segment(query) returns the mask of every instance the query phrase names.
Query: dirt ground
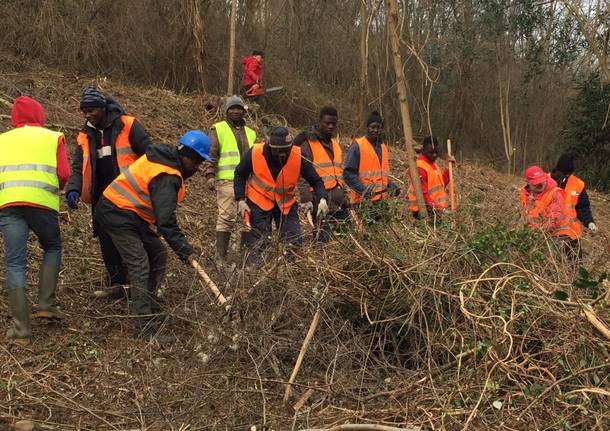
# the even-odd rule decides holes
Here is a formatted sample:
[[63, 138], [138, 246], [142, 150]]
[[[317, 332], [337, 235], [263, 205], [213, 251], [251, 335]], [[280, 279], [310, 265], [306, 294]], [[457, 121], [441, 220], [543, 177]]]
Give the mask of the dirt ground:
[[[193, 271], [170, 254], [162, 304], [176, 321], [163, 329], [179, 338], [176, 344], [164, 347], [133, 340], [128, 305], [121, 301], [92, 299], [91, 294], [104, 275], [97, 241], [91, 237], [90, 209], [83, 205], [76, 211], [68, 210], [62, 197], [63, 262], [58, 297], [68, 317], [62, 324], [33, 323], [34, 343], [26, 349], [9, 343], [2, 330], [0, 337], [0, 429], [10, 429], [15, 420], [32, 419], [40, 430], [247, 430], [253, 425], [278, 430], [320, 428], [348, 422], [411, 424], [427, 429], [461, 429], [469, 412], [443, 401], [428, 410], [412, 399], [366, 397], [373, 394], [400, 389], [422, 376], [418, 370], [395, 367], [368, 367], [358, 346], [369, 341], [335, 307], [323, 310], [320, 326], [304, 362], [288, 407], [282, 403], [284, 389], [316, 306], [313, 284], [322, 274], [307, 275], [299, 271], [307, 255], [258, 271], [237, 270], [221, 275], [212, 263], [216, 204], [212, 193], [206, 189], [201, 176], [188, 180], [186, 200], [179, 210], [179, 220], [188, 237], [203, 250], [202, 265], [229, 296], [238, 288], [257, 286], [241, 306], [243, 322], [231, 324]], [[83, 87], [93, 82], [118, 99], [148, 130], [156, 143], [174, 143], [186, 129], [208, 129], [221, 113], [214, 99], [178, 94], [166, 90], [140, 87], [106, 79], [76, 76], [10, 57], [0, 67], [0, 131], [10, 128], [10, 100], [21, 93], [33, 96], [46, 107], [48, 127], [63, 129], [68, 139], [70, 154], [75, 145], [74, 131], [83, 121], [77, 105]], [[517, 219], [519, 179], [463, 159], [457, 168], [458, 198], [480, 211], [480, 219], [490, 223]], [[608, 269], [608, 238], [601, 234], [595, 237], [585, 234], [586, 263], [597, 272]], [[601, 230], [609, 233], [610, 211], [609, 196], [591, 191], [593, 213]], [[35, 304], [35, 275], [42, 253], [33, 236], [30, 242], [29, 295]], [[395, 177], [404, 181], [406, 158], [403, 150], [392, 149], [392, 170]], [[519, 423], [508, 417], [497, 417], [498, 429], [535, 429]], [[282, 121], [281, 116], [256, 114], [252, 121], [258, 126]], [[5, 329], [10, 323], [4, 294], [0, 300]], [[422, 393], [444, 383], [440, 376], [423, 385]], [[560, 429], [560, 424], [549, 418], [546, 429]], [[292, 286], [282, 283], [288, 274], [299, 282]], [[342, 132], [342, 145], [349, 145], [348, 131]], [[472, 429], [484, 429], [491, 419], [485, 421]], [[486, 414], [496, 414], [490, 406]], [[302, 397], [302, 406], [294, 405]]]

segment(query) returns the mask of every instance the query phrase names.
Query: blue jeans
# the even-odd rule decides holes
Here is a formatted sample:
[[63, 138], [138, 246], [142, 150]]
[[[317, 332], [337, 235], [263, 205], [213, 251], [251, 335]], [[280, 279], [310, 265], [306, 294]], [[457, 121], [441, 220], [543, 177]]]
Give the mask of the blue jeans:
[[294, 204], [287, 215], [283, 215], [276, 204], [273, 209], [267, 211], [263, 210], [251, 201], [247, 200], [248, 204], [251, 210], [250, 214], [251, 230], [248, 236], [248, 244], [256, 252], [260, 253], [268, 246], [270, 237], [272, 232], [272, 223], [274, 223], [279, 233], [280, 240], [295, 246], [301, 246], [302, 240], [300, 222], [298, 215], [298, 204]]
[[23, 288], [27, 286], [26, 272], [27, 268], [27, 243], [30, 230], [35, 233], [44, 251], [43, 264], [48, 266], [59, 267], [61, 262], [61, 240], [58, 213], [49, 209], [27, 206], [14, 206], [0, 209], [0, 230], [4, 240], [6, 275], [6, 285], [7, 289]]

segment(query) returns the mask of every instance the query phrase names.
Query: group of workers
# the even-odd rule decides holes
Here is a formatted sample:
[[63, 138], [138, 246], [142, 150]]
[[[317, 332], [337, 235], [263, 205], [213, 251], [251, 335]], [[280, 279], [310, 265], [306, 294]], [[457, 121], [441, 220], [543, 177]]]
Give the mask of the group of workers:
[[[15, 99], [12, 110], [13, 129], [0, 135], [0, 230], [5, 240], [6, 284], [13, 325], [6, 336], [24, 345], [31, 341], [30, 313], [26, 294], [27, 239], [30, 230], [35, 233], [45, 254], [38, 275], [38, 305], [32, 316], [53, 319], [64, 318], [55, 298], [61, 258], [61, 244], [59, 224], [60, 190], [65, 187], [67, 205], [75, 210], [81, 200], [91, 206], [93, 235], [97, 236], [106, 270], [105, 291], [114, 298], [130, 294], [134, 318], [134, 337], [149, 340], [172, 341], [158, 330], [166, 316], [161, 312], [157, 290], [165, 275], [167, 254], [160, 235], [184, 263], [193, 264], [201, 254], [187, 239], [177, 223], [176, 208], [185, 196], [185, 181], [202, 168], [208, 188], [216, 192], [218, 210], [216, 228], [215, 259], [220, 268], [227, 263], [232, 234], [239, 234], [239, 242], [253, 263], [259, 261], [268, 244], [274, 223], [282, 241], [297, 247], [303, 242], [297, 200], [313, 224], [315, 240], [326, 241], [352, 216], [374, 222], [380, 219], [389, 196], [400, 196], [401, 188], [390, 179], [390, 151], [383, 139], [384, 120], [378, 112], [372, 112], [366, 122], [366, 133], [353, 141], [344, 159], [342, 146], [335, 137], [338, 120], [337, 109], [327, 106], [322, 108], [316, 125], [293, 138], [285, 127], [273, 127], [266, 141], [259, 143], [254, 129], [245, 124], [246, 104], [240, 96], [227, 97], [224, 107], [225, 119], [214, 124], [208, 134], [194, 129], [182, 135], [177, 146], [153, 144], [142, 125], [115, 100], [93, 86], [86, 88], [79, 103], [86, 122], [79, 132], [70, 170], [63, 134], [44, 128], [44, 107], [26, 95]], [[551, 235], [577, 241], [583, 225], [596, 232], [583, 182], [573, 175], [573, 159], [565, 155], [551, 175], [536, 167], [529, 167], [520, 199], [531, 228], [541, 228]], [[426, 137], [416, 163], [427, 212], [436, 216], [448, 211], [448, 172], [442, 172], [436, 164], [440, 151], [436, 138]], [[413, 216], [420, 216], [412, 180], [406, 197]]]

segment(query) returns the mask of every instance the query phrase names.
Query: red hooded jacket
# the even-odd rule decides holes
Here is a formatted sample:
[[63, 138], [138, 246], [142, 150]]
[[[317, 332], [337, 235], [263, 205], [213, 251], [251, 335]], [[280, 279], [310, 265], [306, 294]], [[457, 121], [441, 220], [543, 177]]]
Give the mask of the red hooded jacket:
[[241, 63], [244, 65], [243, 86], [245, 87], [250, 86], [257, 83], [262, 83], [263, 77], [263, 72], [262, 63], [253, 56], [249, 56], [241, 59]]
[[[25, 126], [44, 127], [45, 117], [44, 109], [40, 103], [30, 97], [24, 96], [20, 96], [15, 99], [12, 109], [11, 116], [11, 121], [14, 128], [17, 128]], [[57, 172], [60, 188], [63, 188], [70, 176], [71, 172], [64, 139], [60, 137], [58, 142], [57, 153]], [[33, 204], [16, 202], [5, 206], [20, 205], [38, 206]]]

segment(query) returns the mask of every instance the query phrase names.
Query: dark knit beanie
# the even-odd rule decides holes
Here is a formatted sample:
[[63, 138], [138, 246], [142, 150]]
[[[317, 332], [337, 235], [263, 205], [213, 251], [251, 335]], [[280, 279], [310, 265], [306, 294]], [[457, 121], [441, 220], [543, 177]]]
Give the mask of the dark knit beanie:
[[555, 169], [567, 175], [573, 173], [575, 169], [574, 163], [575, 159], [575, 155], [571, 154], [562, 154], [559, 158]]
[[291, 146], [293, 141], [292, 137], [289, 133], [288, 128], [277, 126], [272, 129], [270, 136], [268, 140], [268, 145], [273, 148], [286, 148]]
[[379, 112], [377, 111], [373, 111], [369, 116], [366, 123], [367, 127], [371, 124], [376, 122], [382, 124], [383, 124], [383, 120]]
[[258, 55], [262, 57], [266, 56], [265, 55], [264, 51], [260, 50], [254, 50], [252, 53], [253, 56], [257, 56]]
[[200, 163], [204, 161], [204, 159], [198, 152], [191, 148], [187, 146], [180, 144], [178, 147], [178, 153], [182, 156], [190, 159]]
[[105, 97], [102, 93], [97, 87], [93, 86], [88, 86], [84, 91], [80, 101], [80, 109], [93, 108], [99, 108], [107, 106], [107, 101]]

